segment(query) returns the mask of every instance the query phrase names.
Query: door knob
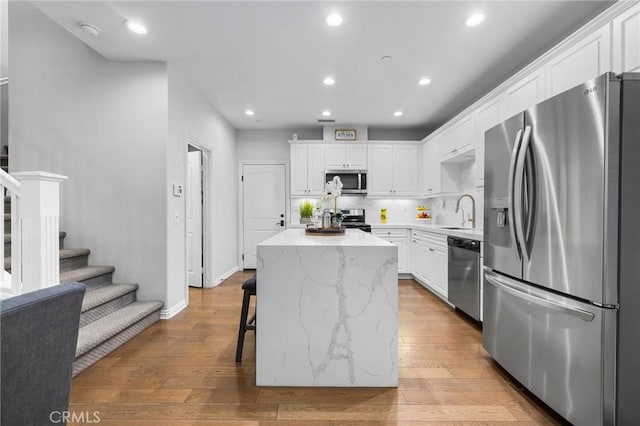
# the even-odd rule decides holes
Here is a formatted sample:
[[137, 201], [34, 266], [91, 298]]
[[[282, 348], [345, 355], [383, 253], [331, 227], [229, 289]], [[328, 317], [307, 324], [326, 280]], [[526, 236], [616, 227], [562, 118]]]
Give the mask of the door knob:
[[280, 226], [284, 227], [285, 223], [284, 222], [286, 221], [282, 220], [281, 221], [276, 223], [276, 226]]

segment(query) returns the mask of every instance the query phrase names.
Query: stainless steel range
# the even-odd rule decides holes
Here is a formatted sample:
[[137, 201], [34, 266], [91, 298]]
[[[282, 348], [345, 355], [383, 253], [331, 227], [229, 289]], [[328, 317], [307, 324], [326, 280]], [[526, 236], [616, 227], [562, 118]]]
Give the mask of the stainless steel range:
[[359, 229], [365, 232], [371, 232], [371, 226], [365, 222], [365, 209], [343, 209], [341, 210], [344, 215], [344, 219], [342, 223], [343, 226], [348, 229]]

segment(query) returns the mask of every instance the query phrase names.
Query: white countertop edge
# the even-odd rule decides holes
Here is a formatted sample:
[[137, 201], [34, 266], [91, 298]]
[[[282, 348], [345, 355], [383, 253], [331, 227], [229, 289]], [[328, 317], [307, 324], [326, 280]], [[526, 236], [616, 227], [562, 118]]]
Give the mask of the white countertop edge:
[[[439, 225], [416, 223], [388, 223], [384, 224], [380, 223], [370, 223], [372, 229], [405, 229], [425, 231], [434, 233], [462, 238], [467, 238], [479, 241], [483, 241], [483, 231], [480, 229], [444, 229], [443, 227], [450, 225]], [[304, 229], [306, 225], [302, 224], [289, 224], [288, 229]]]
[[368, 247], [394, 247], [393, 244], [374, 235], [354, 229], [347, 229], [344, 234], [334, 235], [307, 235], [303, 229], [299, 229], [292, 228], [277, 234], [258, 244], [258, 247], [331, 247], [335, 246], [367, 248]]

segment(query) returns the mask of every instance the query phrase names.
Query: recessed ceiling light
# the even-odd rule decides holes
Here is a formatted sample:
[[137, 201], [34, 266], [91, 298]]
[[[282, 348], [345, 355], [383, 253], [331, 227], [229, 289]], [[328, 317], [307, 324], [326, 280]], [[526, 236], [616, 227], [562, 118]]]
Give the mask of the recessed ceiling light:
[[475, 14], [468, 17], [465, 21], [465, 25], [472, 27], [476, 26], [482, 23], [485, 19], [485, 15], [480, 13], [479, 14]]
[[332, 27], [338, 26], [342, 24], [343, 20], [342, 16], [334, 13], [327, 16], [326, 21], [326, 23], [330, 26], [334, 26]]
[[419, 80], [418, 84], [422, 86], [427, 85], [431, 83], [431, 79], [427, 78], [428, 77], [424, 77]]
[[387, 63], [385, 62], [390, 62], [392, 58], [390, 57], [392, 56], [382, 56], [380, 59], [381, 61]]
[[335, 84], [335, 80], [331, 77], [327, 77], [323, 80], [323, 84], [328, 85], [333, 85]]
[[85, 33], [93, 37], [97, 37], [100, 33], [100, 29], [97, 27], [93, 25], [86, 23], [81, 23], [80, 25], [80, 29]]
[[403, 115], [403, 112], [398, 110], [399, 111], [396, 111], [392, 114], [396, 117], [399, 117]]
[[322, 116], [329, 117], [327, 116], [331, 116], [331, 112], [327, 110], [326, 110], [322, 112]]
[[142, 35], [147, 33], [147, 29], [142, 23], [138, 21], [127, 20], [123, 22], [125, 25], [131, 32]]
[[245, 114], [249, 116], [253, 116], [254, 115], [254, 111], [249, 109], [245, 111]]

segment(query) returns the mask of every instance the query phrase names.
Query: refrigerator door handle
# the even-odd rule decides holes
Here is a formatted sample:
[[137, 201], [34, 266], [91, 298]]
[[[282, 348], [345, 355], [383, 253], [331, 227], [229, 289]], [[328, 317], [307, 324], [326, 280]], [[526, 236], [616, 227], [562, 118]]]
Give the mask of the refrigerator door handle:
[[525, 162], [531, 138], [531, 126], [526, 126], [524, 131], [523, 140], [519, 151], [514, 174], [514, 190], [513, 194], [514, 200], [514, 210], [516, 238], [519, 244], [522, 257], [527, 263], [529, 260], [529, 251], [526, 242], [523, 218], [523, 192], [524, 174]]
[[490, 268], [484, 267], [484, 277], [492, 284], [504, 291], [514, 296], [532, 303], [557, 311], [569, 314], [577, 317], [584, 321], [591, 322], [595, 318], [595, 314], [584, 310], [571, 307], [532, 295], [521, 290], [513, 286], [506, 280], [496, 275]]
[[520, 247], [519, 247], [516, 235], [516, 231], [514, 201], [514, 183], [516, 164], [517, 161], [522, 133], [522, 129], [518, 129], [514, 142], [509, 168], [508, 183], [508, 198], [507, 213], [508, 217], [507, 219], [512, 245], [516, 253], [517, 258], [520, 260], [522, 259]]

